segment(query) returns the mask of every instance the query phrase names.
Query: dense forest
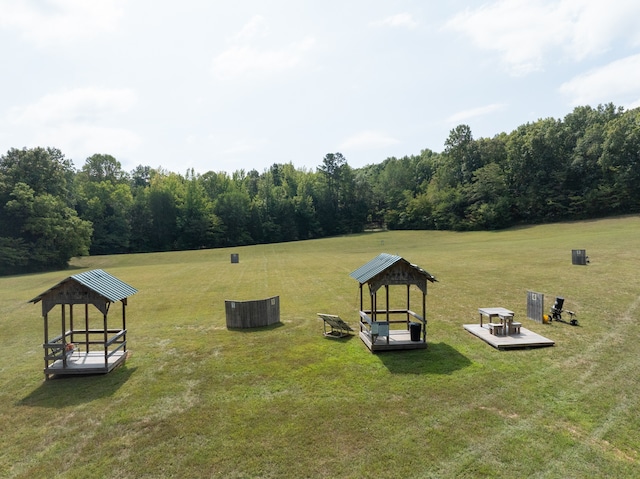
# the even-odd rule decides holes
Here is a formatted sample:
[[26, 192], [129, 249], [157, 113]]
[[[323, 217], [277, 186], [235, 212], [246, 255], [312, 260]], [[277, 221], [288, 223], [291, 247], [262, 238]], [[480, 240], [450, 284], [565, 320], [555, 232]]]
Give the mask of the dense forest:
[[200, 174], [190, 169], [184, 175], [140, 165], [130, 172], [124, 172], [118, 160], [109, 154], [96, 154], [88, 158], [79, 170], [56, 148], [11, 149], [0, 158], [0, 275], [65, 267], [73, 256], [205, 248], [301, 240], [363, 231], [368, 228], [473, 230], [498, 229], [516, 225], [640, 212], [640, 108], [627, 111], [611, 104], [577, 107], [563, 119], [546, 118], [520, 126], [509, 134], [501, 133], [492, 138], [474, 139], [470, 127], [462, 124], [451, 131], [440, 154], [427, 149], [416, 155], [390, 159], [354, 170], [341, 153], [327, 153], [315, 171], [296, 169], [292, 163], [275, 164], [261, 172], [238, 170], [232, 174], [210, 171]]

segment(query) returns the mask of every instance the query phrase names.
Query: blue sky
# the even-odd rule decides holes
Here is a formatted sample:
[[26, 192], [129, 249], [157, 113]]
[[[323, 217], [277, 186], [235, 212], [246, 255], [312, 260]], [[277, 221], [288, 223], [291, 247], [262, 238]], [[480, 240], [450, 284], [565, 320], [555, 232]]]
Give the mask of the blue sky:
[[430, 149], [439, 152], [453, 127], [468, 123], [475, 138], [491, 137], [545, 117], [562, 118], [576, 106], [610, 103], [629, 109], [640, 106], [640, 3], [635, 0], [417, 1], [405, 0], [243, 0], [225, 1], [183, 0], [179, 2], [159, 0], [0, 0], [0, 154], [11, 148], [50, 146], [58, 148], [79, 167], [95, 152], [116, 156], [127, 172], [140, 164], [184, 174], [191, 167], [198, 173], [257, 169], [260, 173], [274, 163], [293, 163], [297, 168], [315, 169], [328, 152], [341, 152], [353, 168]]

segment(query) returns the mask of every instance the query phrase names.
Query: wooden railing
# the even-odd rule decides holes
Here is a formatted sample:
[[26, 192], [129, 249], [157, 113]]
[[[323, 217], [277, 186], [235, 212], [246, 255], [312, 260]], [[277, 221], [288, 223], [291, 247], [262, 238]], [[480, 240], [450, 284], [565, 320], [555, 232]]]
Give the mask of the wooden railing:
[[[413, 311], [404, 309], [394, 309], [388, 311], [388, 315], [406, 315], [406, 319], [396, 320], [373, 321], [370, 310], [359, 311], [360, 317], [360, 331], [367, 330], [371, 335], [374, 341], [377, 336], [388, 336], [391, 324], [402, 324], [406, 325], [407, 331], [410, 327], [410, 323], [414, 320], [419, 321], [422, 325], [422, 337], [426, 342], [426, 326], [427, 322], [425, 318]], [[376, 310], [376, 317], [382, 316], [387, 317], [387, 311], [385, 310]]]
[[[408, 325], [411, 320], [410, 317], [420, 321], [423, 325], [426, 324], [426, 320], [422, 316], [415, 312], [410, 310], [404, 309], [390, 309], [388, 312], [389, 315], [397, 315], [401, 314], [406, 315], [406, 318], [401, 320], [392, 320], [386, 321], [390, 324], [400, 324], [404, 323]], [[363, 314], [367, 317], [369, 322], [372, 321], [369, 315], [373, 312], [370, 310], [359, 311], [362, 318]], [[387, 310], [376, 310], [376, 316], [387, 316]]]
[[378, 336], [382, 336], [387, 338], [387, 344], [389, 340], [390, 321], [374, 321], [369, 317], [365, 311], [360, 311], [361, 320], [360, 323], [360, 331], [362, 332], [365, 327], [370, 334], [374, 343]]
[[[107, 329], [106, 333], [111, 335], [105, 343], [104, 339], [105, 331], [101, 329], [95, 329], [81, 330], [76, 329], [66, 331], [64, 335], [60, 335], [49, 340], [49, 342], [42, 344], [45, 351], [45, 361], [66, 360], [73, 350], [67, 350], [68, 344], [76, 345], [74, 350], [82, 349], [86, 352], [90, 352], [93, 349], [105, 353], [105, 361], [114, 354], [123, 348], [126, 348], [126, 339], [127, 330], [117, 329]], [[100, 340], [93, 338], [100, 335]], [[110, 349], [112, 345], [116, 345], [114, 349]], [[98, 348], [91, 348], [93, 346], [98, 346]]]
[[406, 312], [415, 319], [419, 320], [423, 325], [426, 325], [427, 321], [420, 315], [410, 310], [407, 310]]

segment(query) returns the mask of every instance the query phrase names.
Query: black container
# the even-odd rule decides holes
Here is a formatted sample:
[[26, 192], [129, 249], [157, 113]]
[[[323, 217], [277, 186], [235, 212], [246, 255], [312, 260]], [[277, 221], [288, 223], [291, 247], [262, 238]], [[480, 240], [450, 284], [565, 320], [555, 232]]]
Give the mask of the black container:
[[420, 338], [421, 332], [421, 323], [411, 322], [409, 326], [410, 326], [410, 337], [411, 341], [419, 341], [422, 339]]

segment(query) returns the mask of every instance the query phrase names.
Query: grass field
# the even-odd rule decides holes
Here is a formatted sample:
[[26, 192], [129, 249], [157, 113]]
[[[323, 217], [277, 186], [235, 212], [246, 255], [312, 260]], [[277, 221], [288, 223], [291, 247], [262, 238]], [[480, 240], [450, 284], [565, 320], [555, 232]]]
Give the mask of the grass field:
[[[75, 258], [69, 271], [0, 278], [0, 405], [0, 478], [163, 478], [167, 477], [274, 478], [471, 478], [484, 477], [583, 478], [640, 477], [640, 219], [636, 216], [530, 227], [498, 232], [383, 232], [294, 243], [170, 253]], [[107, 375], [43, 380], [41, 307], [26, 302], [71, 274], [100, 267], [138, 289], [127, 309], [130, 357], [126, 364]], [[427, 296], [428, 349], [371, 354], [356, 335], [346, 340], [325, 339], [316, 312], [338, 314], [356, 328], [359, 285], [348, 274], [381, 252], [400, 255], [438, 277]], [[462, 324], [478, 322], [478, 307], [502, 306], [514, 311], [525, 327], [557, 342], [550, 348], [498, 351], [465, 331]], [[225, 325], [224, 299], [260, 299], [280, 295], [281, 326], [247, 331], [228, 331]], [[526, 290], [545, 293], [547, 311], [556, 295], [565, 296], [565, 308], [577, 311], [580, 327], [559, 323], [545, 325], [526, 319]], [[571, 249], [586, 249], [592, 263], [584, 267], [571, 265]], [[230, 253], [240, 254], [240, 264], [230, 264]]]

